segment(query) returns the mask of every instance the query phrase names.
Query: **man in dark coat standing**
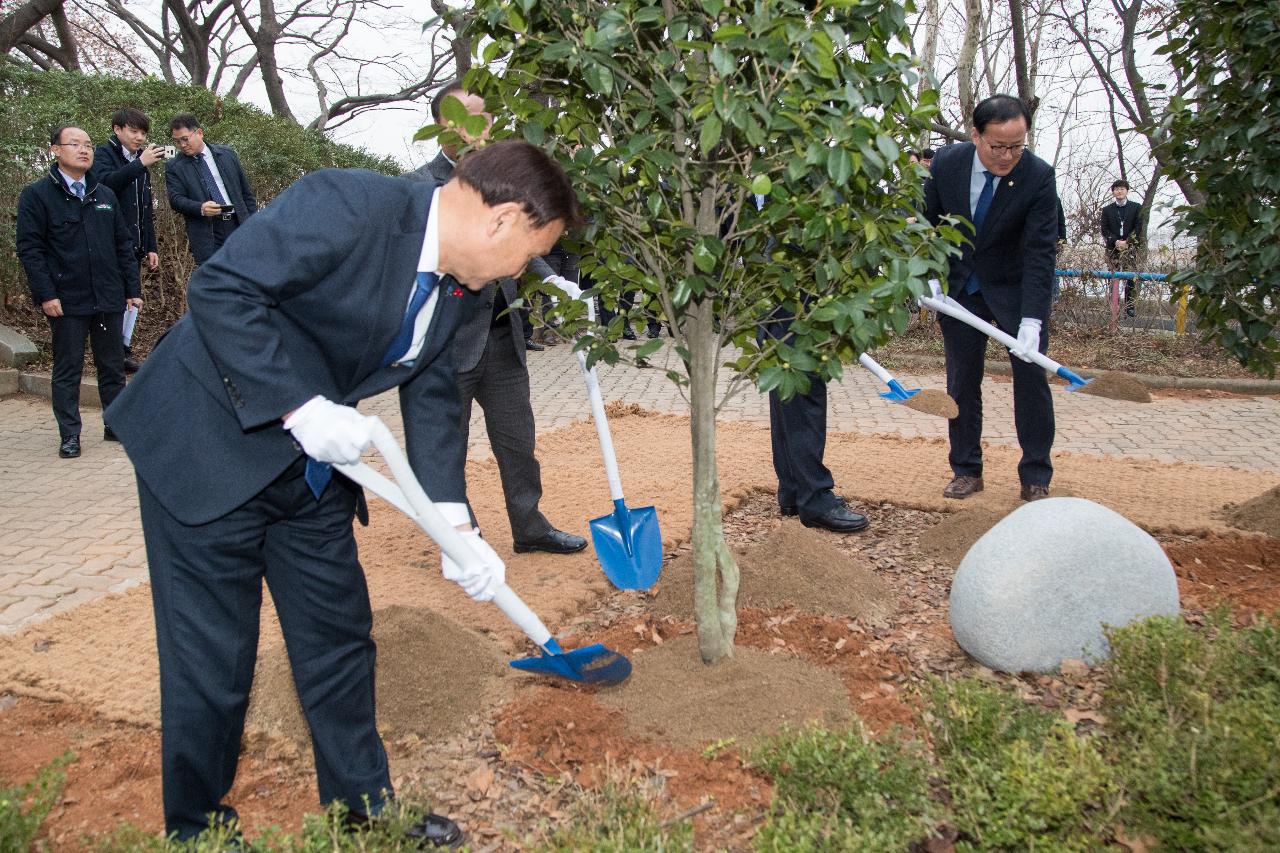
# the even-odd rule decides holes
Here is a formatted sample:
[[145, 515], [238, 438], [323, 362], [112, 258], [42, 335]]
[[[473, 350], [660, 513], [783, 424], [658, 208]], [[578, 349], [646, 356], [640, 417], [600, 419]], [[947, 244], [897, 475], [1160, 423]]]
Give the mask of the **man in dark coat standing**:
[[[149, 168], [165, 155], [162, 146], [146, 144], [151, 120], [142, 112], [134, 108], [124, 107], [117, 110], [112, 117], [112, 136], [99, 145], [95, 153], [91, 179], [110, 188], [115, 193], [134, 242], [135, 256], [150, 270], [158, 269], [159, 257], [154, 225], [152, 184]], [[133, 359], [129, 340], [124, 341], [124, 365], [126, 373], [136, 373], [139, 364]]]
[[[536, 425], [530, 399], [530, 386], [526, 358], [526, 341], [519, 311], [507, 309], [517, 298], [517, 283], [512, 277], [488, 283], [480, 293], [480, 306], [455, 339], [453, 355], [463, 407], [461, 422], [464, 440], [468, 433], [473, 401], [478, 402], [484, 413], [486, 429], [499, 472], [516, 553], [539, 551], [561, 554], [579, 552], [588, 544], [584, 537], [556, 529], [538, 508], [542, 495], [541, 467], [536, 457]], [[448, 181], [457, 167], [458, 147], [444, 144], [437, 156], [426, 165], [406, 176], [411, 180]], [[457, 80], [437, 91], [432, 103], [433, 121], [443, 123], [441, 108], [445, 98], [456, 98], [473, 115], [486, 115], [482, 98], [465, 91]], [[577, 289], [557, 275], [541, 257], [531, 260], [530, 269], [543, 280], [552, 281], [568, 293]]]
[[[1018, 339], [1011, 353], [1016, 431], [1023, 454], [1018, 467], [1022, 500], [1046, 498], [1052, 474], [1050, 456], [1055, 430], [1051, 395], [1044, 370], [1030, 361], [1032, 351], [1046, 352], [1054, 266], [1058, 199], [1053, 168], [1024, 148], [1032, 116], [1020, 99], [998, 94], [979, 103], [974, 112], [971, 142], [948, 146], [937, 153], [925, 184], [926, 216], [936, 225], [945, 216], [961, 217], [974, 225], [973, 237], [950, 262], [948, 291], [962, 306]], [[981, 386], [988, 336], [955, 319], [943, 315], [939, 317], [945, 344], [948, 392], [958, 403], [959, 415], [949, 423], [950, 461], [954, 477], [942, 494], [959, 500], [983, 489]]]
[[[503, 142], [481, 151], [446, 184], [418, 183], [358, 170], [323, 170], [301, 178], [237, 232], [191, 277], [187, 313], [164, 338], [107, 415], [136, 469], [153, 597], [160, 668], [163, 790], [166, 831], [191, 839], [208, 823], [235, 821], [236, 812], [222, 801], [232, 787], [254, 669], [264, 579], [277, 609], [300, 701], [312, 735], [320, 799], [345, 803], [357, 825], [377, 816], [392, 788], [385, 751], [375, 726], [375, 653], [369, 597], [352, 530], [353, 517], [367, 518], [360, 490], [330, 466], [357, 461], [371, 440], [371, 421], [353, 407], [363, 399], [398, 387], [407, 455], [428, 496], [474, 551], [476, 564], [460, 566], [444, 556], [442, 573], [476, 601], [489, 601], [504, 582], [505, 566], [473, 526], [464, 488], [465, 444], [451, 351], [452, 336], [474, 309], [485, 282], [521, 273], [531, 258], [547, 252], [579, 215], [569, 179], [545, 153], [523, 142]], [[433, 814], [413, 830], [428, 844], [453, 847], [463, 842], [458, 826]]]
[[206, 262], [234, 231], [259, 209], [236, 153], [228, 146], [206, 143], [200, 123], [192, 114], [180, 114], [170, 121], [171, 136], [180, 153], [165, 165], [166, 190], [171, 207], [185, 217], [190, 249], [197, 265]]
[[[1106, 245], [1105, 253], [1109, 271], [1134, 271], [1141, 223], [1141, 205], [1128, 200], [1129, 186], [1127, 181], [1121, 179], [1113, 182], [1111, 189], [1114, 202], [1103, 207], [1099, 217], [1101, 233]], [[1126, 315], [1131, 317], [1136, 315], [1135, 303], [1136, 287], [1134, 279], [1128, 279], [1125, 284]]]
[[[77, 127], [61, 126], [51, 134], [51, 151], [56, 160], [48, 175], [26, 187], [20, 195], [16, 221], [16, 251], [26, 273], [33, 302], [42, 310], [50, 326], [53, 352], [52, 404], [60, 435], [59, 457], [72, 459], [81, 455], [79, 397], [86, 337], [90, 342], [98, 378], [98, 390], [103, 407], [109, 406], [125, 386], [122, 339], [123, 311], [143, 304], [134, 245], [117, 197], [109, 188], [92, 181], [93, 147], [87, 132]], [[104, 431], [104, 440], [116, 439], [109, 426]]]

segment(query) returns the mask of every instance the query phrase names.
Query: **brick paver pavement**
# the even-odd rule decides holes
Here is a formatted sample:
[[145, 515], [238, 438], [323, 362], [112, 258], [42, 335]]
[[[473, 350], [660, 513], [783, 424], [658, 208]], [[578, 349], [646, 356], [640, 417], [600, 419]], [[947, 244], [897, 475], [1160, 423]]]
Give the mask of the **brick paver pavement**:
[[[132, 469], [119, 446], [102, 442], [100, 413], [92, 408], [84, 410], [84, 455], [75, 461], [56, 458], [57, 433], [47, 400], [21, 395], [0, 401], [0, 631], [9, 632], [109, 593], [138, 584], [147, 577]], [[1280, 472], [1280, 401], [1266, 398], [1168, 399], [1144, 406], [1054, 391], [1058, 430], [1055, 448], [1101, 455], [1139, 457]], [[829, 391], [830, 430], [932, 437], [946, 435], [946, 422], [879, 399], [880, 383], [857, 367]], [[566, 345], [530, 354], [534, 409], [540, 430], [555, 428], [590, 416], [578, 367]], [[601, 385], [606, 400], [623, 400], [661, 411], [686, 412], [687, 406], [676, 387], [666, 379], [664, 366], [675, 356], [666, 349], [651, 359], [654, 369], [601, 368]], [[1011, 384], [989, 380], [984, 386], [987, 441], [1015, 444], [1011, 406]], [[767, 423], [767, 401], [748, 386], [722, 407], [722, 417]], [[387, 394], [365, 405], [364, 410], [382, 415], [398, 430], [399, 420], [395, 394]], [[489, 453], [478, 408], [470, 431], [473, 457]], [[900, 375], [905, 386], [944, 387], [941, 374]]]

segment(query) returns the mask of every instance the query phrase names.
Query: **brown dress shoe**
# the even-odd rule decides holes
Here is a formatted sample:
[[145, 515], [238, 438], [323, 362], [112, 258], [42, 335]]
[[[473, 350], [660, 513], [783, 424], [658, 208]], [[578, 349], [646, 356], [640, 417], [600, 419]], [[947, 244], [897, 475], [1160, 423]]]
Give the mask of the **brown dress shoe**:
[[962, 475], [956, 475], [943, 492], [943, 497], [960, 500], [964, 499], [975, 493], [983, 491], [984, 485], [981, 477]]
[[1033, 501], [1043, 499], [1049, 497], [1049, 489], [1047, 485], [1031, 484], [1022, 484], [1020, 495], [1022, 501]]

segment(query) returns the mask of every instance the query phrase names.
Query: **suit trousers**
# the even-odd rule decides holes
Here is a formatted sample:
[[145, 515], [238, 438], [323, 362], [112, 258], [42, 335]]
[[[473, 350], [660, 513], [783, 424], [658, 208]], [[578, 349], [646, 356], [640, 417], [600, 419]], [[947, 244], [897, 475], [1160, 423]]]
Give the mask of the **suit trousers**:
[[824, 462], [827, 410], [826, 383], [815, 375], [810, 375], [810, 390], [783, 402], [775, 391], [769, 393], [769, 407], [773, 465], [778, 481], [778, 500], [780, 507], [795, 507], [802, 521], [825, 515], [843, 502], [833, 493], [834, 479]]
[[[947, 392], [958, 403], [959, 415], [949, 421], [950, 465], [956, 476], [982, 476], [983, 468], [981, 440], [983, 417], [981, 390], [988, 339], [986, 335], [947, 315], [940, 315], [946, 358]], [[1013, 376], [1015, 427], [1022, 455], [1018, 468], [1020, 482], [1025, 485], [1048, 485], [1052, 477], [1050, 454], [1055, 434], [1052, 398], [1044, 368], [1009, 354]], [[1017, 335], [1016, 321], [1007, 317], [1002, 321], [994, 316], [980, 292], [953, 297], [968, 310], [1012, 335]], [[1040, 351], [1045, 353], [1048, 343], [1048, 323], [1041, 332]]]
[[484, 351], [475, 369], [458, 373], [457, 382], [463, 405], [461, 429], [465, 441], [469, 435], [469, 425], [473, 401], [479, 404], [484, 414], [486, 431], [498, 467], [513, 538], [516, 543], [527, 543], [539, 539], [552, 530], [552, 526], [538, 508], [542, 493], [540, 465], [535, 456], [535, 421], [531, 405], [528, 370], [517, 355], [510, 326], [504, 319], [490, 328]]
[[283, 474], [245, 504], [213, 522], [191, 526], [178, 521], [139, 479], [140, 508], [150, 571], [160, 669], [163, 796], [166, 831], [187, 840], [207, 826], [210, 813], [217, 823], [236, 818], [235, 810], [221, 801], [233, 785], [257, 654], [263, 580], [270, 590], [285, 640], [297, 693], [312, 735], [319, 794], [323, 804], [341, 799], [353, 811], [376, 813], [391, 787], [385, 751], [375, 726], [375, 645], [370, 636], [372, 618], [367, 588], [352, 529], [357, 490], [347, 479], [336, 475], [318, 501], [304, 480], [305, 458], [301, 456]]
[[47, 317], [51, 331], [53, 363], [51, 382], [52, 407], [62, 440], [80, 434], [82, 425], [79, 409], [80, 387], [83, 374], [85, 339], [89, 338], [98, 379], [98, 391], [104, 411], [125, 387], [122, 333], [123, 315], [121, 311], [88, 315], [65, 315], [61, 317]]

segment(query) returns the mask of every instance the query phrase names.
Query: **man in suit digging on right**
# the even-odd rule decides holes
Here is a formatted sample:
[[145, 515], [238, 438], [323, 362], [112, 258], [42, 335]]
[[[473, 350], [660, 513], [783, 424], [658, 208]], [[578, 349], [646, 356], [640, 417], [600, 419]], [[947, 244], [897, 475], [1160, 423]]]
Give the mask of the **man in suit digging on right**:
[[[925, 184], [926, 216], [936, 226], [944, 216], [958, 216], [973, 223], [973, 237], [950, 262], [947, 291], [966, 309], [1018, 339], [1011, 352], [1016, 433], [1023, 454], [1018, 467], [1022, 501], [1046, 498], [1052, 474], [1050, 455], [1055, 432], [1052, 398], [1044, 370], [1032, 362], [1030, 352], [1046, 352], [1054, 266], [1058, 199], [1053, 167], [1025, 149], [1031, 118], [1027, 107], [1014, 96], [996, 95], [981, 101], [974, 110], [971, 142], [949, 146], [938, 151]], [[954, 475], [943, 496], [961, 500], [983, 489], [981, 386], [988, 336], [945, 314], [939, 318], [945, 345], [948, 394], [957, 402], [960, 414], [949, 422], [950, 462]]]

